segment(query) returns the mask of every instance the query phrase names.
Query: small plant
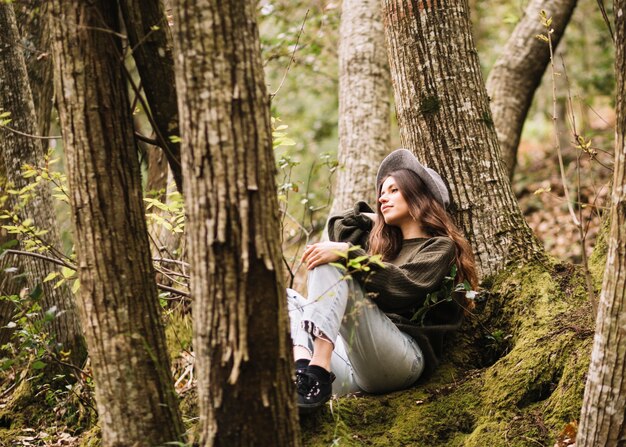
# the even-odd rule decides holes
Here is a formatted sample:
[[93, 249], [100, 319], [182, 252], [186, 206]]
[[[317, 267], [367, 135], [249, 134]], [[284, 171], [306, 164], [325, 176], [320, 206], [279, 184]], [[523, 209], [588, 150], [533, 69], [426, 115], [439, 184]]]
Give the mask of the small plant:
[[358, 272], [367, 272], [371, 271], [371, 266], [374, 265], [383, 268], [385, 267], [382, 261], [382, 255], [363, 255], [350, 259], [349, 253], [361, 249], [361, 247], [357, 245], [358, 246], [350, 246], [346, 252], [335, 251], [335, 253], [345, 260], [345, 263], [338, 263], [334, 262], [329, 264], [346, 272], [346, 276], [351, 276], [351, 274]]
[[[184, 200], [182, 196], [178, 191], [167, 193], [166, 204], [155, 198], [143, 198], [146, 203], [146, 211], [152, 211], [146, 213], [146, 217], [148, 224], [155, 223], [159, 224], [167, 230], [173, 233], [183, 233], [185, 224]], [[154, 212], [158, 210], [161, 212]]]
[[456, 284], [455, 283], [457, 272], [457, 266], [453, 265], [449, 274], [444, 279], [441, 287], [438, 291], [429, 293], [426, 298], [423, 304], [414, 314], [411, 319], [411, 322], [423, 325], [428, 312], [439, 304], [446, 302], [450, 302], [454, 300], [454, 295], [458, 293], [464, 293], [466, 298], [472, 300], [476, 299], [477, 295], [476, 291], [472, 290], [470, 284], [466, 281]]
[[63, 350], [53, 337], [49, 325], [64, 312], [53, 306], [48, 309], [42, 309], [43, 288], [40, 283], [31, 292], [24, 288], [19, 295], [0, 296], [0, 300], [8, 301], [13, 304], [15, 311], [11, 320], [5, 327], [13, 330], [10, 342], [1, 347], [0, 369], [3, 373], [13, 375], [18, 381], [28, 380], [33, 388], [34, 396], [41, 396], [46, 405], [52, 409], [55, 416], [69, 424], [77, 423], [86, 416], [89, 420], [88, 412], [95, 414], [94, 401], [94, 384], [89, 374], [68, 363], [71, 353]]
[[505, 353], [509, 348], [509, 340], [513, 337], [512, 334], [505, 334], [501, 329], [496, 329], [484, 337], [488, 340], [487, 341], [486, 347], [495, 352], [499, 356]]

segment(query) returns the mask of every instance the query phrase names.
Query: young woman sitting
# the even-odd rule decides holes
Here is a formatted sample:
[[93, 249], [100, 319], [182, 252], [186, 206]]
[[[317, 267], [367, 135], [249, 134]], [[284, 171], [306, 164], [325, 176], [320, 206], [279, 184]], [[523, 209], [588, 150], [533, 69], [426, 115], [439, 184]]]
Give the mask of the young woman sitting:
[[[446, 185], [435, 171], [424, 166], [408, 150], [398, 149], [385, 158], [379, 168], [376, 181], [377, 193], [376, 214], [365, 202], [358, 202], [354, 208], [329, 220], [329, 241], [307, 246], [302, 258], [308, 269], [308, 300], [289, 288], [288, 295], [296, 371], [298, 402], [301, 412], [312, 411], [322, 406], [334, 393], [340, 395], [360, 390], [370, 393], [383, 393], [407, 388], [436, 367], [441, 354], [444, 337], [459, 328], [464, 314], [473, 304], [461, 293], [452, 293], [452, 298], [435, 300], [429, 299], [440, 290], [447, 276], [455, 273], [454, 284], [465, 282], [476, 289], [477, 279], [471, 248], [446, 211], [450, 201]], [[366, 267], [351, 272], [328, 264], [361, 258]], [[382, 263], [367, 262], [366, 255], [381, 255]]]

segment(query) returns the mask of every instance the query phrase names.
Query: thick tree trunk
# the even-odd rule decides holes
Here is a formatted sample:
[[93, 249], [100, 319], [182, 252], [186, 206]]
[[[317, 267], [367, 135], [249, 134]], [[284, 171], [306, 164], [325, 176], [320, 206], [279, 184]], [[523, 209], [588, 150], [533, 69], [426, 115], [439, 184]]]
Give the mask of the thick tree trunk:
[[426, 164], [440, 173], [450, 186], [456, 207], [457, 221], [465, 233], [474, 249], [480, 273], [484, 276], [499, 272], [509, 261], [529, 259], [542, 250], [523, 217], [511, 189], [507, 174], [502, 162], [477, 55], [471, 34], [467, 0], [451, 3], [437, 0], [412, 2], [383, 0], [383, 16], [390, 55], [391, 74], [394, 87], [397, 113], [403, 145], [411, 150]]
[[15, 2], [17, 22], [21, 37], [26, 64], [37, 120], [37, 135], [48, 135], [50, 126], [51, 114], [53, 106], [53, 82], [50, 34], [50, 24], [48, 10], [48, 2], [40, 0], [20, 0]]
[[390, 108], [389, 73], [384, 33], [378, 0], [343, 0], [340, 31], [339, 66], [339, 141], [338, 158], [340, 164], [331, 211], [331, 215], [350, 207], [358, 200], [365, 200], [373, 204], [375, 200], [375, 182], [377, 167], [388, 151], [390, 135]]
[[497, 61], [489, 74], [486, 85], [488, 94], [491, 100], [490, 106], [502, 153], [502, 158], [507, 168], [509, 177], [512, 178], [516, 164], [517, 151], [524, 123], [535, 92], [550, 61], [550, 54], [548, 43], [535, 37], [540, 34], [545, 34], [546, 30], [540, 18], [540, 11], [545, 10], [548, 16], [553, 19], [551, 26], [554, 30], [551, 37], [554, 48], [558, 45], [576, 5], [577, 0], [532, 0], [527, 6], [523, 17], [517, 25]]
[[[25, 134], [36, 134], [36, 120], [32, 97], [12, 4], [0, 3], [0, 74], [0, 110], [11, 112], [11, 127]], [[71, 352], [71, 362], [80, 366], [86, 357], [85, 343], [79, 323], [74, 298], [66, 285], [54, 289], [54, 282], [42, 283], [43, 289], [42, 307], [44, 311], [56, 306], [60, 313], [51, 323], [51, 331], [56, 340], [63, 345], [63, 350]], [[31, 184], [34, 178], [23, 178], [21, 169], [24, 164], [35, 166], [43, 164], [43, 149], [40, 140], [1, 129], [2, 147], [0, 153], [8, 180], [19, 190]], [[49, 183], [43, 182], [35, 191], [31, 200], [20, 205], [12, 196], [8, 202], [14, 204], [22, 222], [30, 218], [35, 226], [49, 231], [43, 237], [47, 246], [57, 250], [61, 247], [59, 239]], [[28, 273], [28, 287], [33, 288], [49, 274], [58, 270], [57, 266], [38, 258], [29, 258], [22, 262]]]
[[170, 29], [161, 0], [120, 0], [120, 5], [135, 62], [142, 81], [143, 88], [156, 126], [155, 131], [161, 135], [160, 142], [165, 145], [163, 149], [172, 170], [178, 190], [183, 193], [183, 181], [180, 154], [180, 144], [169, 140], [171, 136], [180, 136], [178, 117], [177, 98], [175, 84], [174, 63], [172, 53], [172, 39]]
[[54, 39], [55, 84], [64, 140], [80, 281], [81, 316], [87, 338], [96, 384], [96, 393], [103, 446], [153, 446], [181, 440], [184, 430], [172, 381], [147, 235], [136, 146], [125, 81], [121, 64], [117, 4], [103, 0], [91, 2], [57, 0], [52, 2]]
[[613, 187], [611, 199], [611, 226], [609, 235], [607, 260], [596, 324], [596, 331], [584, 399], [576, 445], [582, 447], [603, 446], [607, 447], [622, 446], [626, 444], [626, 376], [623, 371], [626, 367], [626, 314], [624, 310], [626, 303], [626, 0], [614, 0], [616, 39], [616, 60], [615, 64], [617, 93], [616, 120], [616, 142]]
[[256, 16], [256, 0], [238, 0], [230, 2], [208, 1], [195, 4], [179, 1], [175, 2], [177, 83], [181, 118], [187, 228], [194, 319], [194, 345], [198, 386], [199, 412], [199, 446], [300, 446], [299, 431], [292, 379], [292, 364], [279, 245], [278, 207], [275, 183], [275, 165], [272, 148], [269, 101], [264, 80]]

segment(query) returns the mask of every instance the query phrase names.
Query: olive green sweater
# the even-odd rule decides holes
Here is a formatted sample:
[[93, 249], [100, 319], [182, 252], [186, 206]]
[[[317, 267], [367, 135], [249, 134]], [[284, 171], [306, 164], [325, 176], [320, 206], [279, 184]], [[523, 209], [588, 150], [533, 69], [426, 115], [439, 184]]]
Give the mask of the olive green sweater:
[[[372, 264], [369, 272], [354, 272], [354, 276], [373, 300], [402, 331], [412, 336], [418, 343], [424, 354], [426, 362], [425, 377], [438, 365], [445, 335], [458, 329], [463, 319], [462, 309], [456, 301], [442, 301], [427, 312], [423, 325], [412, 324], [409, 319], [424, 303], [428, 294], [441, 288], [444, 279], [449, 273], [455, 258], [455, 246], [452, 240], [447, 237], [404, 239], [399, 255], [390, 262], [384, 262], [382, 267]], [[367, 241], [373, 222], [362, 213], [373, 212], [365, 202], [358, 202], [354, 208], [339, 215], [332, 216], [329, 221], [329, 240], [345, 242], [362, 248], [349, 250], [350, 259], [367, 254]]]

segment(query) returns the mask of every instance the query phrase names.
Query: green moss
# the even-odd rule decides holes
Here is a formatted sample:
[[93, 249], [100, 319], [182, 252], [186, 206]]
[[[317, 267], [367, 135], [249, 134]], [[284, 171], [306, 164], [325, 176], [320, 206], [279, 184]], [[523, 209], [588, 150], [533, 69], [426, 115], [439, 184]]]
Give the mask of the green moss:
[[171, 362], [173, 361], [180, 355], [181, 351], [191, 349], [193, 333], [191, 316], [188, 314], [181, 314], [175, 310], [167, 313], [166, 327], [165, 328], [166, 341]]
[[[49, 379], [45, 376], [39, 376], [21, 380], [19, 384], [9, 396], [7, 401], [0, 411], [0, 446], [13, 445], [12, 443], [3, 443], [6, 439], [14, 441], [19, 436], [32, 436], [32, 428], [52, 434], [56, 432], [59, 427], [65, 427], [73, 436], [77, 436], [83, 431], [95, 425], [95, 413], [90, 409], [83, 406], [83, 402], [73, 393], [68, 395], [63, 391], [53, 389], [49, 384], [44, 382]], [[75, 388], [75, 393], [81, 392]]]
[[92, 429], [83, 434], [81, 438], [80, 447], [101, 447], [101, 431], [99, 426], [94, 426]]
[[[305, 446], [339, 445], [406, 446], [508, 446], [551, 445], [563, 426], [577, 417], [581, 405], [593, 331], [593, 323], [587, 303], [582, 271], [569, 265], [545, 260], [520, 266], [512, 266], [491, 280], [487, 301], [480, 305], [478, 317], [469, 319], [464, 329], [449, 347], [448, 358], [430, 379], [414, 388], [384, 396], [346, 397], [334, 402], [332, 415], [328, 410], [312, 421], [302, 421]], [[509, 346], [494, 358], [485, 336], [499, 329], [511, 341]]]

